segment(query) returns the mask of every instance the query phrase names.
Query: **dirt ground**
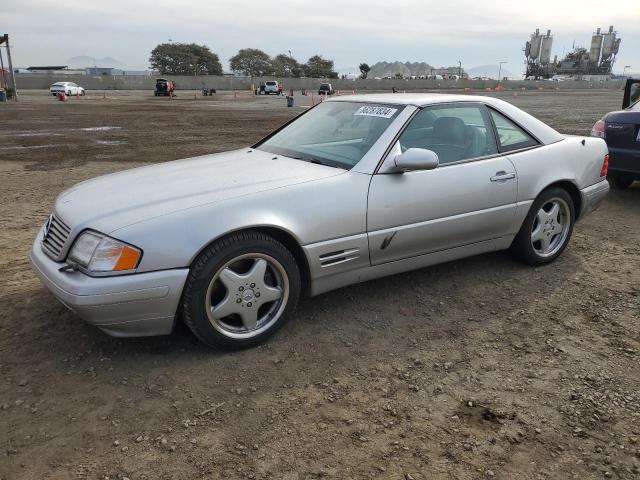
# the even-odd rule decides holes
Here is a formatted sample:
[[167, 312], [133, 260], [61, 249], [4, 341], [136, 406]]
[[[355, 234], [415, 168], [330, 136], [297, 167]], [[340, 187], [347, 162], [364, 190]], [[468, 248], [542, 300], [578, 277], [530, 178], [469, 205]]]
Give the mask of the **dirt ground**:
[[[88, 98], [58, 102], [44, 92], [26, 92], [17, 104], [0, 104], [0, 449], [0, 479], [361, 479], [500, 478], [505, 479], [640, 478], [640, 184], [626, 191], [612, 191], [602, 208], [578, 224], [568, 249], [556, 263], [543, 268], [528, 268], [503, 253], [489, 254], [349, 287], [303, 301], [292, 321], [263, 347], [232, 353], [206, 349], [182, 325], [169, 337], [117, 340], [83, 323], [54, 299], [32, 275], [27, 259], [31, 244], [60, 190], [84, 179], [150, 162], [160, 162], [248, 145], [300, 111], [311, 99], [296, 96], [296, 108], [285, 108], [285, 99], [226, 95], [194, 101], [192, 94], [180, 92], [178, 99], [155, 98], [144, 92], [88, 92]], [[621, 91], [550, 91], [499, 94], [565, 133], [586, 134], [601, 114], [620, 107]]]

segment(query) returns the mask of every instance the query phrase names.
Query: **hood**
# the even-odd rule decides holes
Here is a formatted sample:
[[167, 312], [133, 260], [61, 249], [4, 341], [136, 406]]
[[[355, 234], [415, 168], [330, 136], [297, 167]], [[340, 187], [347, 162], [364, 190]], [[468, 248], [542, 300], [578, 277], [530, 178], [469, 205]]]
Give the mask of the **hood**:
[[147, 166], [107, 175], [80, 183], [61, 194], [55, 202], [55, 213], [76, 232], [85, 228], [91, 228], [108, 234], [117, 229], [147, 219], [206, 204], [212, 204], [239, 197], [341, 174], [344, 170], [310, 163], [256, 150], [246, 149]]

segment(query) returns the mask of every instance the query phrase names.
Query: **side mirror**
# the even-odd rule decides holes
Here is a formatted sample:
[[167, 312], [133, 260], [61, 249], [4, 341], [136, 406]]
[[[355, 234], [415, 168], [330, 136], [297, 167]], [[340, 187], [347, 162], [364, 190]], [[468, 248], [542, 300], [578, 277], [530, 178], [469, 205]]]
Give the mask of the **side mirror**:
[[420, 148], [410, 148], [404, 152], [404, 153], [394, 156], [394, 163], [397, 170], [401, 172], [405, 171], [424, 170], [428, 170], [435, 169], [439, 164], [439, 160], [438, 156], [434, 151]]

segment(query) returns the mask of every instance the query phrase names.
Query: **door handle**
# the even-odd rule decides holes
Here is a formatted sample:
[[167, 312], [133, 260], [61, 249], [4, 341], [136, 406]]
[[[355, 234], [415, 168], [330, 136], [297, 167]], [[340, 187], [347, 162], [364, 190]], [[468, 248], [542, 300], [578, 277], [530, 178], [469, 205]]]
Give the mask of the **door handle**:
[[491, 182], [498, 182], [505, 181], [510, 179], [514, 179], [517, 175], [513, 172], [498, 171], [494, 176], [490, 177]]

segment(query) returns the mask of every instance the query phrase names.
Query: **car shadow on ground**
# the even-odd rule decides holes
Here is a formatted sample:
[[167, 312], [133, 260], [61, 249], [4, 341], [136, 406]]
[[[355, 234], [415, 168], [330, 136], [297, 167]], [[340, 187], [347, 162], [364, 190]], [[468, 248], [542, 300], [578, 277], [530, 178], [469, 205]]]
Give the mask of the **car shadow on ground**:
[[[297, 342], [304, 343], [327, 332], [357, 341], [361, 336], [359, 331], [364, 323], [367, 329], [402, 327], [407, 321], [405, 316], [429, 317], [427, 312], [443, 310], [443, 302], [462, 308], [473, 297], [484, 298], [490, 309], [495, 307], [491, 292], [503, 289], [534, 288], [555, 288], [545, 284], [546, 271], [557, 276], [554, 283], [566, 281], [580, 266], [581, 258], [571, 254], [570, 249], [550, 266], [533, 268], [515, 261], [505, 252], [491, 253], [399, 274], [346, 287], [311, 298], [303, 298], [291, 321], [279, 332], [257, 349], [282, 350]], [[35, 295], [31, 292], [16, 295], [8, 302], [13, 308], [15, 336], [30, 335], [33, 339], [19, 348], [46, 349], [66, 355], [76, 352], [90, 352], [109, 357], [116, 351], [119, 358], [126, 362], [128, 358], [144, 356], [163, 356], [165, 360], [203, 356], [214, 359], [229, 354], [226, 350], [209, 348], [198, 341], [180, 319], [176, 320], [175, 328], [171, 335], [159, 337], [114, 338], [87, 324], [54, 299], [43, 287]], [[27, 319], [22, 312], [34, 310], [36, 315]], [[27, 303], [37, 308], [19, 308]]]

